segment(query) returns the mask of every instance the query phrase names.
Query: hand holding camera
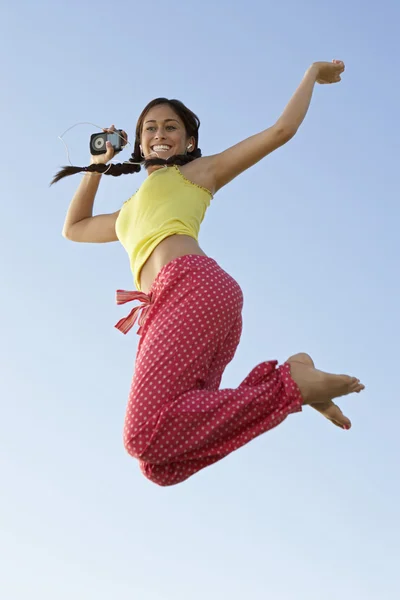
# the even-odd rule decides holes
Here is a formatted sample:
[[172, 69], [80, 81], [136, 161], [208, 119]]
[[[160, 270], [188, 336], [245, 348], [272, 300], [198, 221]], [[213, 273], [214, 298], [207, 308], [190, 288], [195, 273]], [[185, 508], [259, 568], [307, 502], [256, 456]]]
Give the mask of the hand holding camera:
[[93, 134], [90, 139], [91, 164], [107, 164], [118, 153], [119, 153], [128, 142], [128, 137], [125, 131], [121, 130], [116, 130], [114, 124], [109, 128], [104, 128], [103, 133], [97, 134]]

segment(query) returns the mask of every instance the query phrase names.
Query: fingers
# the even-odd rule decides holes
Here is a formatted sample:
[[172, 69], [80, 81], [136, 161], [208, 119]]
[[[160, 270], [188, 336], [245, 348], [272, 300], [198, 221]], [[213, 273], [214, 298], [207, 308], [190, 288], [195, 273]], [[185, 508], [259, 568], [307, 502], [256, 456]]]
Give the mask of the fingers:
[[345, 66], [343, 61], [334, 59], [336, 60], [331, 61], [338, 67], [339, 71], [339, 72], [343, 72], [345, 70]]
[[[125, 146], [128, 144], [128, 137], [127, 133], [123, 130], [121, 131], [121, 135], [123, 143], [122, 145]], [[114, 125], [110, 125], [112, 126], [108, 128], [103, 128], [103, 132], [108, 133], [112, 133], [116, 130]]]
[[[115, 154], [115, 152], [111, 142], [107, 141], [106, 144], [106, 150], [105, 155], [104, 157], [107, 162], [113, 158]], [[110, 125], [112, 126], [108, 128], [104, 128], [103, 131], [106, 133], [113, 133], [115, 130], [115, 125]]]
[[111, 143], [112, 142], [107, 141], [106, 144], [106, 148], [105, 157], [104, 157], [106, 160], [107, 161], [111, 160], [114, 156], [115, 155], [115, 151]]
[[123, 129], [121, 134], [123, 139], [123, 144], [124, 146], [127, 145], [128, 141], [128, 136], [127, 134]]

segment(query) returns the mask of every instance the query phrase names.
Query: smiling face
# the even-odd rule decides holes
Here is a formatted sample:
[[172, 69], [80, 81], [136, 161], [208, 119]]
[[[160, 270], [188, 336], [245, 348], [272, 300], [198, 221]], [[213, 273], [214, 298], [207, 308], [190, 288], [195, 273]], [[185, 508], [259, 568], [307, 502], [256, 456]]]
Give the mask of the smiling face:
[[168, 104], [162, 104], [151, 108], [145, 116], [141, 134], [141, 140], [142, 152], [147, 159], [160, 157], [166, 159], [174, 155], [185, 154], [188, 150], [190, 144], [194, 147], [195, 139], [188, 137], [183, 121]]

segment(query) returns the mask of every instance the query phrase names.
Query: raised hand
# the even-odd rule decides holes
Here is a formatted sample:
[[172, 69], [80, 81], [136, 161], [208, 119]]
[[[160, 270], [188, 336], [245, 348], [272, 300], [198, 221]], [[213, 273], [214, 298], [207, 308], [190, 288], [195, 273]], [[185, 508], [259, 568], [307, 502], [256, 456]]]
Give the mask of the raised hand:
[[[91, 155], [91, 164], [107, 164], [117, 154], [114, 149], [110, 142], [106, 142], [106, 152], [100, 155]], [[104, 133], [113, 133], [115, 130], [115, 126], [113, 125], [109, 128], [103, 128]], [[127, 133], [123, 130], [122, 135], [124, 142], [124, 147], [128, 142], [128, 138]]]
[[344, 72], [345, 68], [344, 62], [339, 60], [334, 60], [331, 62], [317, 62], [313, 63], [313, 67], [316, 71], [316, 82], [320, 84], [329, 84], [336, 83], [341, 81], [341, 74]]

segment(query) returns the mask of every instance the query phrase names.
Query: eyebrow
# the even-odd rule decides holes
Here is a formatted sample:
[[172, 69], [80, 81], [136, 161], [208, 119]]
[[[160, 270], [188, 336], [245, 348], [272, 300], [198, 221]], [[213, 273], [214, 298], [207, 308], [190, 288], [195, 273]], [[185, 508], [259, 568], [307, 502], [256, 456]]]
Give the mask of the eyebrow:
[[[179, 125], [179, 121], [178, 121], [175, 119], [165, 119], [163, 122], [165, 123], [169, 121], [174, 121], [178, 123]], [[149, 120], [144, 123], [147, 124], [145, 123], [158, 122], [155, 120]]]

